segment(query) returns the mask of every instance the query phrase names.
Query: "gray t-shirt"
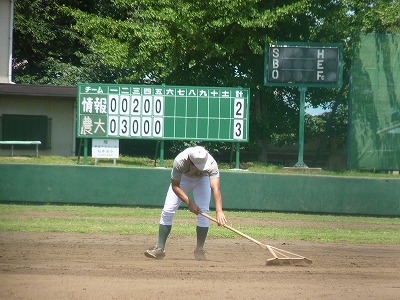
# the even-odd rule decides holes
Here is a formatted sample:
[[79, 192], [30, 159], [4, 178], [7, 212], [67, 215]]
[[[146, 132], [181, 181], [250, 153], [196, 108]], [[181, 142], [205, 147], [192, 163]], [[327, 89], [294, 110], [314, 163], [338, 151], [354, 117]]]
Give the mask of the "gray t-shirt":
[[219, 177], [219, 172], [217, 163], [213, 157], [208, 153], [212, 160], [210, 168], [203, 171], [199, 171], [194, 167], [189, 158], [189, 154], [192, 148], [191, 147], [186, 149], [177, 155], [175, 159], [173, 164], [173, 168], [171, 174], [171, 179], [176, 180], [180, 180], [183, 174], [189, 177], [196, 177], [209, 176], [210, 178]]

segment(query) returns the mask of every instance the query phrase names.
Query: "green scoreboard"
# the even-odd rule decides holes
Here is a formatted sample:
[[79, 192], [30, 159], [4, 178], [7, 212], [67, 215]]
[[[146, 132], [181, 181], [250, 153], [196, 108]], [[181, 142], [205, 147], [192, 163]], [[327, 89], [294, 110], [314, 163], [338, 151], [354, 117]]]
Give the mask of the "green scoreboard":
[[80, 83], [78, 87], [77, 106], [77, 136], [81, 138], [151, 139], [172, 140], [193, 140], [241, 142], [248, 141], [249, 113], [249, 89], [237, 87], [208, 87], [186, 86], [110, 84], [86, 83]]

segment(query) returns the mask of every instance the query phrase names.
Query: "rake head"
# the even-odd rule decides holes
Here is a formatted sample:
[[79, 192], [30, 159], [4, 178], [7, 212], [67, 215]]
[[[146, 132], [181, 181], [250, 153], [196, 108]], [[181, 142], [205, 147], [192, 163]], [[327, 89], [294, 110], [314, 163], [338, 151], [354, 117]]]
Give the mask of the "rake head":
[[304, 257], [302, 258], [281, 258], [275, 257], [270, 259], [269, 258], [266, 262], [266, 265], [278, 266], [283, 265], [291, 265], [302, 266], [312, 264], [312, 261]]
[[292, 253], [269, 245], [265, 245], [266, 247], [274, 257], [270, 259], [267, 260], [266, 265], [294, 265], [303, 266], [308, 264], [312, 264], [312, 261], [304, 257], [297, 254]]

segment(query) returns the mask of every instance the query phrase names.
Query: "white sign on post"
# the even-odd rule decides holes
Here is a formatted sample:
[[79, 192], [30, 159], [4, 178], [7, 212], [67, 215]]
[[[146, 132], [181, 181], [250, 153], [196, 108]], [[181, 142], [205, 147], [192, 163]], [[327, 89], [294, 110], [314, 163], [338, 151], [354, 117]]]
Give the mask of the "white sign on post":
[[117, 139], [92, 139], [92, 157], [95, 158], [108, 158], [117, 159], [119, 156], [119, 140]]

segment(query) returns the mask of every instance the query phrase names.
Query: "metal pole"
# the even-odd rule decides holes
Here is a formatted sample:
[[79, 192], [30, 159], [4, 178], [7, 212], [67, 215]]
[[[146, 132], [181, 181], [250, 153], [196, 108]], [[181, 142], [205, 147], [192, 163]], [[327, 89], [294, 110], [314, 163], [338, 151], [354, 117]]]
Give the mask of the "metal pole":
[[239, 158], [240, 160], [240, 144], [238, 141], [236, 144], [236, 167], [234, 168], [239, 169], [240, 169]]
[[158, 154], [158, 150], [160, 143], [160, 141], [157, 141], [156, 146], [155, 154], [154, 159], [154, 167], [156, 167], [157, 163]]
[[78, 139], [80, 140], [79, 143], [78, 154], [77, 163], [81, 162], [80, 161], [81, 154], [82, 144], [82, 138]]
[[164, 167], [164, 140], [161, 140], [160, 149], [160, 167]]
[[86, 165], [88, 164], [88, 139], [86, 138], [84, 138], [84, 157], [83, 164]]
[[300, 95], [300, 107], [299, 128], [299, 145], [298, 160], [296, 164], [295, 163], [295, 167], [300, 167], [307, 168], [307, 167], [303, 160], [304, 152], [304, 128], [305, 108], [305, 96], [307, 89], [307, 87], [299, 87]]

